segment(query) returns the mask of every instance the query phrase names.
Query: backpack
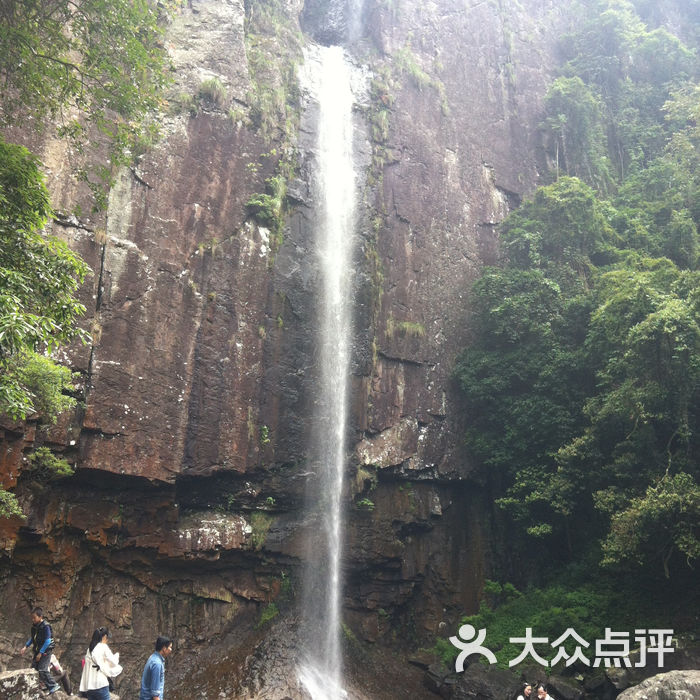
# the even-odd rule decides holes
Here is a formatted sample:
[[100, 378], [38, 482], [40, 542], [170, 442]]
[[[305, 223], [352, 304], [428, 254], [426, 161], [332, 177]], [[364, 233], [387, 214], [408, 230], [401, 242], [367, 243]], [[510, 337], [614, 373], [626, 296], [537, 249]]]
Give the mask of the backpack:
[[61, 666], [56, 656], [52, 653], [49, 664], [49, 669], [56, 681], [60, 682], [67, 695], [72, 695], [72, 686], [68, 670], [64, 670]]

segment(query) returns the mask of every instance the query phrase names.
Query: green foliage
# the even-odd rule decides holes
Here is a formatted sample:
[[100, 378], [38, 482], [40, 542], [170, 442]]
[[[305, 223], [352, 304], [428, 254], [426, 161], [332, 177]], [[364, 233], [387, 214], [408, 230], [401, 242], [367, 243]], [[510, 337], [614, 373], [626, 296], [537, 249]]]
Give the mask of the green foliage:
[[419, 322], [407, 321], [398, 321], [393, 318], [393, 315], [388, 317], [386, 327], [386, 337], [393, 338], [397, 336], [402, 337], [415, 337], [419, 338], [425, 336], [425, 328], [423, 324]]
[[441, 111], [445, 116], [449, 115], [449, 106], [447, 102], [446, 93], [444, 85], [439, 79], [432, 77], [419, 66], [417, 59], [415, 55], [408, 44], [397, 50], [393, 57], [393, 62], [400, 73], [407, 75], [419, 90], [430, 87], [437, 91], [441, 100]]
[[700, 347], [699, 312], [691, 290], [697, 286], [697, 274], [682, 273], [670, 263], [663, 261], [648, 261], [639, 271], [625, 267], [602, 275], [596, 293], [599, 303], [591, 317], [586, 343], [589, 356], [597, 368], [597, 390], [582, 406], [588, 423], [578, 436], [561, 447], [557, 453], [558, 471], [552, 489], [565, 483], [577, 485], [569, 488], [570, 502], [580, 501], [587, 491], [598, 493], [597, 509], [610, 512], [601, 505], [600, 494], [615, 495], [615, 506], [620, 509], [668, 470], [697, 470], [696, 448], [698, 437], [697, 421], [698, 391], [700, 376]]
[[697, 269], [698, 255], [700, 244], [697, 227], [690, 211], [686, 209], [671, 211], [671, 216], [667, 228], [667, 235], [663, 249], [664, 253], [681, 267], [688, 269]]
[[[557, 583], [520, 592], [510, 583], [503, 584], [487, 580], [484, 589], [485, 598], [476, 614], [463, 617], [457, 625], [470, 624], [476, 629], [486, 629], [485, 646], [496, 654], [498, 668], [508, 668], [508, 663], [522, 653], [522, 643], [511, 643], [510, 638], [522, 638], [526, 628], [532, 628], [534, 636], [548, 638], [550, 643], [535, 645], [536, 650], [543, 658], [551, 660], [559, 651], [550, 644], [571, 627], [584, 639], [590, 642], [603, 636], [606, 627], [626, 626], [627, 609], [619, 592], [611, 589], [609, 581], [603, 578], [594, 581], [583, 583], [590, 571], [580, 572], [573, 568], [563, 572]], [[453, 669], [458, 650], [446, 639], [437, 639], [432, 650], [446, 667]], [[563, 644], [569, 655], [574, 652], [575, 643], [570, 639]], [[481, 662], [488, 663], [483, 657]]]
[[273, 197], [265, 193], [253, 195], [246, 204], [246, 207], [258, 222], [267, 227], [272, 227], [276, 225], [278, 214], [276, 204]]
[[39, 447], [28, 458], [32, 475], [36, 480], [47, 482], [72, 476], [75, 473], [73, 467], [69, 464], [65, 458], [59, 457], [53, 454], [49, 448], [45, 447]]
[[168, 109], [170, 114], [186, 113], [193, 117], [197, 114], [199, 108], [197, 99], [191, 94], [183, 92], [179, 94], [175, 97], [170, 99]]
[[14, 494], [0, 487], [0, 519], [4, 518], [17, 517], [24, 519], [26, 518]]
[[36, 352], [45, 349], [50, 350], [77, 337], [85, 339], [86, 335], [76, 324], [86, 308], [75, 299], [74, 294], [88, 272], [86, 264], [56, 237], [43, 236], [40, 231], [51, 213], [48, 194], [36, 159], [25, 148], [0, 141], [0, 370], [0, 410], [16, 418], [23, 418], [35, 411], [42, 411], [50, 421], [57, 413], [71, 405], [71, 399], [59, 395], [70, 386], [70, 374]]
[[686, 559], [688, 565], [692, 566], [700, 557], [700, 539], [698, 535], [698, 524], [700, 520], [700, 487], [691, 475], [680, 472], [672, 476], [665, 474], [657, 484], [649, 486], [643, 496], [631, 500], [623, 510], [612, 515], [611, 530], [603, 544], [603, 565], [615, 567], [634, 561], [638, 566], [646, 559], [657, 560], [662, 564], [665, 575], [669, 577], [669, 561], [676, 552]]
[[[105, 136], [110, 146], [111, 164], [125, 162], [134, 146], [152, 130], [145, 118], [159, 107], [163, 88], [168, 80], [166, 53], [163, 46], [160, 17], [174, 8], [176, 3], [171, 0], [155, 5], [145, 0], [10, 0], [3, 5], [0, 27], [0, 77], [5, 88], [0, 106], [0, 122], [4, 124], [25, 123], [28, 115], [37, 126], [51, 120], [62, 125], [62, 133], [80, 148], [95, 139], [94, 127]], [[82, 177], [98, 192], [101, 185], [95, 174], [105, 182], [111, 178], [111, 168], [108, 164], [97, 173], [82, 172]], [[74, 108], [80, 112], [81, 119], [73, 119]]]
[[[614, 209], [582, 195], [592, 193], [564, 177], [563, 191], [577, 196], [555, 196], [563, 181], [542, 189], [505, 223], [503, 240], [508, 257], [504, 269], [489, 269], [473, 288], [476, 340], [462, 355], [455, 370], [467, 400], [468, 444], [484, 464], [504, 474], [505, 493], [497, 500], [530, 537], [554, 538], [553, 542], [572, 550], [583, 545], [583, 530], [575, 523], [586, 522], [586, 533], [610, 534], [612, 510], [630, 507], [664, 472], [697, 474], [700, 367], [700, 309], [697, 295], [700, 279], [697, 272], [683, 271], [667, 259], [653, 259], [613, 248], [612, 242], [618, 242], [608, 221], [618, 218]], [[631, 559], [651, 566], [648, 548], [642, 551], [640, 540], [627, 539]], [[609, 264], [598, 267], [593, 260]]]
[[[298, 26], [281, 0], [261, 0], [245, 3], [245, 36], [248, 67], [253, 88], [249, 97], [251, 105], [250, 120], [266, 139], [272, 140], [280, 136], [286, 145], [292, 143], [299, 121], [299, 97], [296, 68], [301, 60], [303, 42]], [[285, 159], [291, 164], [291, 153]]]
[[353, 485], [353, 491], [358, 494], [371, 492], [376, 489], [378, 483], [378, 479], [375, 467], [369, 465], [365, 466], [358, 466]]
[[545, 98], [546, 117], [545, 124], [555, 139], [555, 168], [558, 177], [560, 169], [568, 175], [580, 177], [602, 189], [607, 189], [610, 181], [610, 177], [600, 101], [578, 76], [572, 78], [560, 77], [551, 85]]
[[266, 193], [256, 194], [251, 197], [246, 204], [247, 211], [258, 223], [270, 229], [272, 253], [276, 253], [283, 241], [283, 230], [287, 185], [284, 175], [279, 174], [266, 179]]
[[291, 597], [293, 593], [293, 588], [291, 579], [287, 572], [283, 571], [281, 572], [280, 593], [283, 598], [287, 599]]
[[582, 290], [588, 285], [592, 261], [604, 262], [611, 253], [611, 246], [618, 240], [609, 221], [610, 213], [605, 204], [599, 201], [594, 190], [577, 178], [563, 176], [553, 184], [537, 190], [533, 199], [526, 202], [507, 219], [503, 226], [503, 241], [510, 265], [524, 269], [541, 269], [550, 277], [571, 289]]
[[226, 88], [218, 77], [213, 77], [203, 81], [200, 85], [198, 92], [198, 97], [203, 100], [213, 105], [220, 106], [222, 105], [226, 97]]
[[519, 597], [523, 594], [511, 583], [507, 582], [503, 584], [489, 579], [484, 580], [484, 595], [490, 607], [495, 607], [515, 598]]
[[[27, 471], [33, 481], [43, 483], [47, 483], [74, 475], [74, 470], [66, 460], [55, 455], [46, 447], [39, 447], [28, 457], [29, 467]], [[0, 486], [0, 518], [19, 517], [24, 519], [25, 517], [14, 493], [8, 491]]]
[[[80, 152], [87, 144], [108, 145], [109, 154], [92, 173], [81, 171], [78, 175], [92, 188], [98, 206], [104, 206], [114, 166], [127, 162], [154, 137], [155, 127], [147, 118], [160, 104], [162, 90], [168, 79], [159, 19], [178, 4], [170, 0], [154, 5], [146, 0], [8, 0], [0, 11], [0, 78], [4, 86], [0, 112], [0, 126], [58, 124], [60, 133]], [[77, 318], [86, 311], [74, 295], [89, 269], [63, 242], [40, 233], [52, 211], [38, 160], [23, 148], [0, 140], [0, 411], [21, 419], [38, 410], [48, 421], [75, 402], [63, 393], [70, 386], [70, 375], [40, 354], [87, 335], [77, 327]]]
[[564, 495], [558, 493], [553, 504], [542, 488], [548, 474], [556, 470], [553, 457], [557, 447], [571, 438], [582, 421], [581, 403], [593, 375], [581, 352], [581, 323], [585, 323], [590, 305], [585, 294], [593, 268], [588, 254], [599, 247], [608, 228], [589, 191], [581, 182], [564, 178], [511, 216], [505, 226], [504, 243], [511, 264], [503, 269], [490, 268], [474, 286], [472, 302], [477, 332], [474, 343], [460, 356], [455, 372], [467, 400], [467, 443], [484, 464], [507, 474], [508, 489], [499, 502], [516, 520], [533, 529], [530, 534], [546, 534], [541, 521], [553, 517], [551, 510]]
[[260, 511], [256, 511], [252, 513], [250, 520], [251, 530], [251, 541], [255, 550], [260, 550], [264, 545], [268, 532], [273, 521], [274, 517], [265, 512]]
[[245, 205], [251, 215], [261, 224], [274, 231], [281, 229], [283, 209], [286, 193], [286, 180], [280, 175], [266, 179], [266, 184], [267, 192], [253, 195]]
[[341, 627], [343, 634], [344, 639], [349, 643], [355, 647], [359, 647], [360, 643], [357, 637], [353, 631], [350, 626], [345, 623], [341, 623]]
[[581, 551], [596, 551], [597, 560], [609, 566], [640, 567], [643, 577], [682, 571], [697, 559], [697, 483], [700, 470], [700, 315], [698, 266], [700, 202], [700, 92], [697, 57], [664, 29], [648, 29], [625, 0], [600, 0], [597, 12], [588, 7], [576, 33], [564, 41], [565, 65], [547, 94], [545, 127], [557, 179], [512, 213], [502, 226], [503, 265], [487, 269], [472, 289], [474, 340], [459, 358], [455, 371], [466, 400], [467, 444], [489, 472], [498, 502], [517, 526], [512, 539], [515, 551], [542, 547], [553, 561], [565, 562]]
[[433, 647], [430, 651], [436, 655], [444, 667], [452, 671], [454, 670], [455, 662], [458, 655], [459, 651], [447, 638], [437, 638]]
[[[397, 79], [394, 75], [394, 64], [387, 61], [377, 67], [374, 77], [370, 85], [371, 95], [371, 100], [368, 119], [372, 144], [372, 164], [367, 176], [367, 181], [370, 186], [374, 186], [381, 182], [383, 175], [383, 168], [388, 158], [387, 142], [389, 137], [389, 128], [391, 116], [391, 108], [395, 100], [395, 95]], [[381, 216], [376, 216], [373, 225], [376, 236], [381, 226], [383, 221]]]
[[[687, 597], [688, 580], [675, 586], [673, 580], [663, 582], [661, 591], [657, 583], [645, 581], [636, 573], [632, 578], [626, 570], [621, 578], [612, 567], [597, 570], [594, 551], [582, 554], [576, 562], [555, 570], [546, 558], [537, 563], [549, 582], [537, 587], [531, 586], [519, 593], [512, 585], [486, 581], [483, 599], [477, 614], [463, 617], [453, 628], [455, 634], [461, 624], [470, 624], [477, 629], [486, 629], [485, 646], [496, 654], [498, 667], [508, 668], [508, 662], [521, 654], [524, 645], [509, 642], [511, 638], [522, 638], [526, 628], [531, 627], [534, 636], [548, 637], [549, 643], [535, 646], [539, 654], [550, 661], [559, 649], [550, 645], [570, 627], [591, 644], [586, 655], [593, 656], [595, 639], [603, 639], [605, 628], [622, 631], [641, 624], [648, 629], [666, 626], [675, 615], [694, 615], [696, 607]], [[448, 667], [453, 669], [457, 650], [448, 640], [437, 640], [434, 650]], [[569, 655], [574, 651], [575, 643], [570, 639], [563, 644]]]
[[394, 58], [396, 64], [399, 70], [407, 74], [413, 81], [418, 88], [422, 89], [431, 85], [432, 81], [430, 77], [418, 64], [416, 57], [407, 44], [396, 52]]
[[[595, 11], [584, 4], [579, 30], [562, 41], [562, 49], [567, 59], [563, 69], [564, 77], [554, 83], [548, 96], [548, 116], [545, 127], [552, 132], [554, 144], [565, 151], [566, 172], [585, 178], [589, 183], [605, 190], [609, 183], [608, 160], [614, 164], [618, 177], [622, 178], [645, 167], [663, 151], [668, 135], [668, 128], [660, 117], [662, 108], [674, 88], [698, 73], [697, 58], [679, 39], [662, 28], [649, 30], [637, 15], [633, 5], [625, 0], [602, 0]], [[604, 118], [606, 130], [601, 130], [600, 115]]]
[[[587, 640], [602, 638], [606, 626], [611, 626], [615, 618], [610, 616], [608, 597], [591, 586], [573, 588], [558, 584], [542, 588], [535, 588], [514, 596], [500, 604], [491, 606], [482, 602], [479, 613], [462, 619], [462, 624], [470, 624], [477, 629], [487, 629], [486, 646], [496, 654], [498, 667], [508, 668], [508, 662], [521, 654], [523, 644], [511, 643], [510, 638], [521, 638], [527, 626], [532, 628], [535, 636], [546, 637], [551, 641], [555, 640], [570, 626], [583, 638]], [[535, 645], [536, 650], [543, 658], [551, 660], [558, 651], [549, 644]], [[570, 640], [564, 644], [569, 654], [573, 654], [575, 644]]]
[[375, 505], [373, 501], [366, 497], [364, 497], [355, 503], [359, 509], [368, 511], [372, 511], [375, 509]]
[[[0, 382], [0, 395], [14, 397], [7, 401], [7, 412], [18, 417], [36, 413], [41, 422], [55, 423], [58, 415], [73, 408], [77, 402], [68, 392], [75, 390], [72, 384], [73, 375], [69, 368], [57, 364], [48, 357], [29, 351], [23, 351], [9, 358], [4, 365], [6, 371]], [[23, 408], [24, 414], [19, 408]]]
[[270, 621], [279, 615], [279, 608], [274, 602], [270, 602], [261, 612], [259, 621], [254, 628], [259, 629]]
[[[30, 108], [36, 117], [54, 116], [68, 104], [75, 104], [96, 117], [110, 110], [126, 117], [155, 107], [153, 95], [147, 90], [140, 90], [160, 83], [164, 66], [161, 48], [161, 31], [158, 24], [158, 11], [142, 0], [81, 0], [75, 3], [64, 0], [23, 1], [5, 3], [0, 41], [0, 72], [14, 91], [7, 94], [2, 106], [5, 119], [12, 120], [18, 107]], [[138, 83], [130, 78], [134, 68], [141, 75]]]

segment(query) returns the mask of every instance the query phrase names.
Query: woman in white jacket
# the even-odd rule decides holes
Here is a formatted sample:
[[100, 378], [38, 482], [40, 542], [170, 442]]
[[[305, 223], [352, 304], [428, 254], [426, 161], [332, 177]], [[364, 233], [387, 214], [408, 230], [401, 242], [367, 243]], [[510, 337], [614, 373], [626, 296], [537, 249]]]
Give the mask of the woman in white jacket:
[[85, 656], [80, 685], [80, 693], [86, 693], [87, 700], [110, 700], [109, 685], [109, 679], [121, 674], [122, 668], [119, 664], [119, 653], [113, 654], [106, 643], [110, 633], [106, 627], [100, 627], [94, 631], [92, 638]]
[[532, 692], [532, 684], [527, 682], [523, 682], [520, 693], [517, 698], [517, 700], [531, 700]]

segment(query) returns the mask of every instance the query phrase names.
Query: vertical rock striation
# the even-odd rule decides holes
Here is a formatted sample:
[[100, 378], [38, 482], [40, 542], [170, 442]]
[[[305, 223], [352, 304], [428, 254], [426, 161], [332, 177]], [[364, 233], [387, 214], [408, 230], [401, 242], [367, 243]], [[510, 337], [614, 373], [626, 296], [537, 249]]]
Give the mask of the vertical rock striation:
[[[25, 138], [44, 159], [59, 216], [52, 228], [86, 259], [95, 273], [83, 290], [93, 342], [65, 353], [84, 381], [85, 407], [54, 427], [2, 425], [1, 483], [16, 488], [29, 520], [1, 524], [0, 667], [13, 666], [12, 651], [26, 631], [25, 611], [30, 604], [43, 604], [60, 640], [63, 659], [76, 669], [92, 628], [107, 623], [125, 662], [125, 683], [134, 684], [156, 633], [171, 632], [181, 659], [168, 676], [175, 699], [182, 680], [214, 650], [230, 649], [229, 668], [243, 668], [242, 658], [266, 635], [265, 619], [285, 607], [292, 614], [295, 576], [308, 527], [302, 507], [314, 389], [313, 294], [317, 280], [310, 239], [312, 113], [305, 117], [292, 144], [284, 115], [266, 99], [279, 94], [284, 71], [274, 70], [301, 26], [316, 42], [339, 43], [351, 34], [349, 49], [374, 82], [363, 113], [373, 137], [358, 150], [368, 184], [362, 196], [352, 385], [351, 518], [347, 534], [345, 618], [359, 639], [389, 644], [398, 630], [402, 646], [431, 639], [456, 617], [475, 608], [490, 561], [490, 510], [479, 475], [460, 447], [463, 426], [450, 378], [454, 359], [469, 337], [469, 285], [482, 266], [497, 259], [496, 224], [538, 183], [538, 124], [554, 42], [567, 20], [559, 4], [545, 0], [518, 2], [364, 2], [360, 21], [351, 22], [344, 3], [270, 3], [270, 23], [252, 27], [251, 16], [263, 6], [228, 0], [192, 0], [167, 30], [176, 81], [159, 143], [118, 175], [105, 215], [74, 216], [75, 205], [90, 208], [69, 167], [75, 158], [58, 140]], [[42, 487], [24, 474], [22, 457], [33, 445], [47, 444], [76, 463], [77, 474], [69, 481]], [[270, 192], [275, 177], [284, 177], [283, 227], [250, 209], [251, 196]], [[213, 78], [224, 88], [216, 97], [203, 88]], [[283, 99], [298, 111], [293, 89]]]

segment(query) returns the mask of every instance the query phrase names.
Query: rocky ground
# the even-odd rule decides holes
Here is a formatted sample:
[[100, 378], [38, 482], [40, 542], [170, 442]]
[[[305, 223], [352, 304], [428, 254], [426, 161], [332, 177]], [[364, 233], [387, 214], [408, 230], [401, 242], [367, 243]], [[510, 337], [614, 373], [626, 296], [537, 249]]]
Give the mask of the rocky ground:
[[[21, 669], [0, 673], [0, 700], [34, 700], [41, 697], [49, 697], [48, 693], [41, 689], [38, 673], [31, 669]], [[69, 695], [61, 689], [49, 696], [57, 700], [66, 700], [70, 698], [79, 698], [80, 696], [75, 692]], [[120, 700], [120, 695], [112, 694], [110, 700]], [[72, 690], [77, 691], [77, 687]]]
[[[418, 673], [401, 674], [401, 679], [394, 678], [390, 667], [386, 667], [385, 683], [366, 689], [367, 695], [352, 691], [348, 695], [351, 700], [391, 700], [441, 697], [450, 700], [505, 700], [510, 697], [510, 692], [504, 689], [504, 683], [511, 681], [514, 674], [503, 670], [492, 671], [479, 664], [474, 664], [453, 683], [436, 683], [430, 688], [431, 683], [420, 682]], [[700, 696], [700, 670], [677, 670], [655, 675], [624, 691], [617, 696], [618, 700], [697, 700]], [[0, 700], [33, 700], [44, 695], [40, 689], [37, 671], [24, 669], [0, 673]], [[259, 698], [263, 700], [305, 700], [308, 696], [300, 689], [282, 692], [282, 684], [275, 689], [268, 687], [264, 690], [253, 691], [233, 690], [218, 693], [214, 696], [203, 696], [210, 700], [221, 698]], [[580, 700], [585, 697], [582, 691], [575, 689], [561, 679], [554, 679], [550, 684], [552, 696], [559, 700]], [[80, 697], [76, 694], [68, 695], [60, 690], [52, 695], [57, 700]], [[120, 700], [120, 696], [112, 694], [110, 700]], [[425, 679], [436, 678], [428, 674]], [[129, 696], [123, 695], [124, 700], [129, 700]], [[396, 694], [400, 686], [400, 695]]]

